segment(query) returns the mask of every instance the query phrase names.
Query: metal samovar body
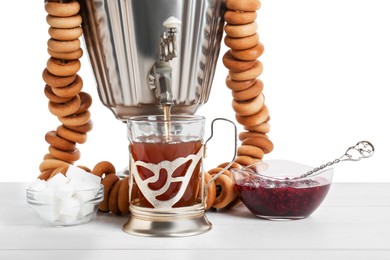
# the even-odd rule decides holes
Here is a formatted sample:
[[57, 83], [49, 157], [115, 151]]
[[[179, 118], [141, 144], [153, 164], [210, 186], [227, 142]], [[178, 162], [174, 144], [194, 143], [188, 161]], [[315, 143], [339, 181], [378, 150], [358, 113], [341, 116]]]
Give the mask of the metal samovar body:
[[[172, 104], [172, 114], [194, 114], [198, 108], [208, 100], [219, 53], [223, 29], [224, 0], [90, 0], [80, 2], [85, 42], [96, 79], [100, 99], [105, 106], [112, 110], [118, 119], [125, 121], [131, 116], [142, 115], [163, 114], [161, 103], [168, 102]], [[182, 24], [173, 29], [163, 23], [172, 16]], [[159, 64], [160, 60], [165, 60], [163, 65]]]

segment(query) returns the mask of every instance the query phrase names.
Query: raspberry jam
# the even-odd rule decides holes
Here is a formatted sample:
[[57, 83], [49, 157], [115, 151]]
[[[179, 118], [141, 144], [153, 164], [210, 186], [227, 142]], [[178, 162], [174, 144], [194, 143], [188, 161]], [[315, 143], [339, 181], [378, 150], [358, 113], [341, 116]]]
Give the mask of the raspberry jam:
[[235, 184], [235, 188], [241, 199], [249, 210], [258, 217], [270, 219], [299, 219], [309, 216], [321, 203], [329, 191], [330, 186], [330, 182], [324, 178], [318, 177], [314, 180], [309, 179], [295, 180], [287, 178], [278, 180], [276, 179], [269, 179], [263, 178], [254, 174], [236, 180]]

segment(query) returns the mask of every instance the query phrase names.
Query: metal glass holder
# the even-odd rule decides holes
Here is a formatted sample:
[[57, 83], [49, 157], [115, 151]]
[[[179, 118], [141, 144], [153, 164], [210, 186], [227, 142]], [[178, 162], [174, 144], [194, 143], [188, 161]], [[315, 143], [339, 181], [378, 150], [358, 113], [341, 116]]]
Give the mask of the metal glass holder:
[[[236, 156], [237, 144], [237, 130], [236, 126], [232, 121], [222, 118], [217, 118], [212, 121], [211, 130], [211, 135], [199, 151], [197, 155], [191, 155], [188, 157], [200, 156], [202, 161], [205, 156], [205, 147], [208, 142], [213, 136], [214, 121], [223, 120], [231, 123], [234, 127], [234, 137], [235, 143], [233, 160], [224, 168], [211, 179], [209, 183], [205, 184], [204, 179], [204, 175], [203, 162], [201, 162], [201, 197], [196, 200], [195, 204], [191, 206], [172, 208], [173, 202], [168, 205], [158, 205], [158, 203], [152, 202], [155, 206], [151, 208], [137, 206], [137, 200], [130, 202], [130, 210], [131, 214], [129, 219], [123, 227], [123, 231], [129, 234], [133, 235], [151, 237], [180, 237], [196, 235], [206, 232], [212, 228], [212, 224], [207, 218], [205, 214], [205, 208], [204, 201], [208, 185], [224, 172], [233, 162]], [[155, 165], [148, 165], [142, 162], [135, 162], [131, 155], [131, 164], [130, 171], [136, 171], [137, 164], [157, 172], [159, 167]], [[162, 161], [168, 165], [166, 170], [171, 171], [182, 162], [174, 162], [177, 160], [184, 160], [187, 158], [178, 158], [172, 162]], [[130, 173], [130, 187], [133, 187], [133, 177]], [[131, 199], [131, 189], [130, 192], [130, 201]]]

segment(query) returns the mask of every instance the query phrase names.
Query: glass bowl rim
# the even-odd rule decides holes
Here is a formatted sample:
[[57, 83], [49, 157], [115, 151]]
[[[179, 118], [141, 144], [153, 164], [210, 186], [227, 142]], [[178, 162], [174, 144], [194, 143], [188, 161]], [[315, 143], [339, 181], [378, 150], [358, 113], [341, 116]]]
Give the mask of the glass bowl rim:
[[[67, 193], [70, 191], [64, 191], [50, 190], [46, 190], [40, 191], [42, 190], [36, 190], [32, 189], [29, 187], [30, 188], [26, 188], [26, 192], [29, 193], [39, 193], [46, 194], [55, 193], [59, 194], [63, 193]], [[104, 185], [100, 183], [99, 185], [100, 186], [96, 188], [82, 189], [75, 189], [76, 192], [82, 192], [95, 191], [99, 191], [103, 189], [104, 189]]]
[[[236, 181], [236, 178], [235, 173], [240, 174], [240, 176], [243, 172], [250, 175], [255, 176], [259, 176], [260, 178], [267, 179], [274, 181], [288, 182], [292, 182], [304, 180], [311, 179], [314, 177], [321, 175], [327, 172], [329, 172], [333, 178], [333, 174], [334, 168], [332, 167], [327, 167], [321, 170], [306, 177], [300, 178], [296, 178], [300, 176], [299, 175], [295, 177], [278, 177], [267, 175], [249, 170], [246, 169], [248, 169], [267, 162], [262, 160], [263, 161], [256, 162], [238, 169], [234, 168], [230, 170], [233, 174], [233, 180]], [[291, 163], [300, 164], [311, 168], [312, 169], [316, 168], [311, 166], [310, 166], [299, 163], [294, 161], [281, 159], [273, 159], [267, 161], [282, 161]], [[306, 172], [302, 172], [303, 175]]]

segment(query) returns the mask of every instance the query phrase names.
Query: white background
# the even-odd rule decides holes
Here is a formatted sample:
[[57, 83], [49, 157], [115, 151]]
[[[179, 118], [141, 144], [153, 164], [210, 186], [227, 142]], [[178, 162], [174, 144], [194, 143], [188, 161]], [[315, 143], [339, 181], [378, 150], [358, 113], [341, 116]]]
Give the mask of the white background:
[[[361, 140], [370, 140], [377, 150], [372, 158], [358, 162], [345, 162], [336, 166], [334, 180], [355, 182], [368, 181], [390, 181], [390, 172], [388, 168], [390, 139], [388, 90], [390, 86], [390, 0], [330, 0], [326, 1], [312, 0], [263, 0], [258, 16], [260, 38], [265, 47], [265, 52], [260, 59], [264, 65], [264, 71], [261, 77], [265, 85], [264, 92], [271, 115], [271, 131], [269, 135], [276, 147], [265, 159], [287, 159], [314, 166], [324, 163], [342, 155], [346, 148]], [[0, 59], [1, 87], [2, 91], [0, 107], [2, 121], [1, 126], [0, 144], [2, 149], [0, 181], [31, 181], [39, 175], [38, 167], [49, 145], [44, 140], [45, 132], [56, 129], [60, 122], [47, 110], [47, 99], [43, 93], [44, 85], [41, 75], [49, 56], [46, 51], [48, 37], [43, 0], [2, 1], [2, 13], [0, 17], [1, 37]], [[128, 161], [126, 129], [124, 124], [116, 120], [111, 112], [100, 103], [88, 57], [85, 50], [80, 73], [84, 81], [84, 90], [92, 95], [94, 102], [91, 110], [94, 128], [89, 134], [87, 143], [79, 146], [82, 156], [78, 163], [92, 168], [100, 160], [109, 160], [119, 169], [125, 167]], [[219, 61], [209, 102], [196, 113], [207, 117], [207, 127], [214, 117], [235, 118], [231, 107], [231, 94], [224, 84], [227, 71]], [[219, 135], [211, 142], [207, 162], [209, 168], [231, 159], [232, 143], [232, 134], [227, 125], [218, 125], [216, 131]], [[225, 46], [221, 51], [221, 56], [226, 50]]]

